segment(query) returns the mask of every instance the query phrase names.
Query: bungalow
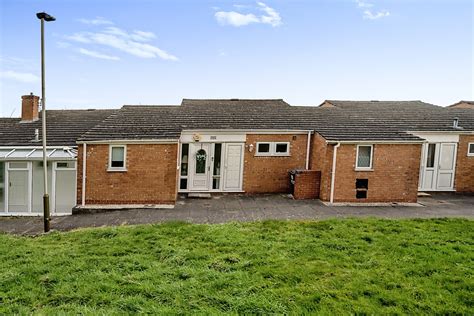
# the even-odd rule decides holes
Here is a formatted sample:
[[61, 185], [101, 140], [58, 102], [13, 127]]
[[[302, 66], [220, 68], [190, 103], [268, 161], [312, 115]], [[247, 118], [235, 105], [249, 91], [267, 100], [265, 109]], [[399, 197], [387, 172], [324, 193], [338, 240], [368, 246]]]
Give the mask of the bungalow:
[[[57, 211], [68, 213], [74, 204], [79, 208], [173, 207], [179, 194], [236, 192], [248, 194], [293, 192], [294, 198], [317, 198], [329, 203], [349, 202], [364, 203], [393, 202], [416, 203], [418, 191], [474, 192], [474, 110], [462, 108], [444, 108], [418, 101], [325, 101], [319, 106], [292, 106], [280, 99], [265, 100], [223, 99], [204, 100], [184, 99], [180, 105], [127, 105], [117, 110], [72, 111], [48, 111], [48, 143], [52, 165], [53, 200]], [[5, 165], [1, 182], [7, 190], [0, 192], [2, 214], [37, 214], [40, 209], [34, 191], [41, 189], [33, 183], [41, 183], [41, 173], [33, 172], [38, 146], [31, 146], [38, 139], [34, 131], [42, 126], [40, 120], [0, 119], [0, 166]], [[74, 171], [67, 176], [61, 174], [69, 160]], [[16, 151], [30, 150], [15, 161], [12, 156]], [[289, 180], [289, 173], [296, 170], [294, 187]], [[55, 156], [67, 152], [69, 159]], [[24, 162], [21, 167], [14, 164], [18, 161]], [[75, 202], [71, 201], [73, 190]], [[59, 191], [68, 189], [67, 194]], [[62, 201], [68, 195], [67, 203]]]

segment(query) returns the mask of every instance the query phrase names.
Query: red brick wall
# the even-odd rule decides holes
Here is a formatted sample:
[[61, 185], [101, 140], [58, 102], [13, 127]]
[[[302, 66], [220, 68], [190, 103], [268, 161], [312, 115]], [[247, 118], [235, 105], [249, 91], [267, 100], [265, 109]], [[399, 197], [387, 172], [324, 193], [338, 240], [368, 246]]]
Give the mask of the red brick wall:
[[321, 171], [320, 188], [320, 193], [319, 198], [322, 200], [329, 200], [330, 192], [332, 162], [333, 152], [333, 146], [326, 143], [326, 139], [319, 134], [315, 133], [312, 138], [311, 154], [310, 161], [310, 169], [312, 170]]
[[[288, 172], [293, 169], [304, 169], [306, 161], [307, 135], [300, 134], [296, 135], [257, 135], [247, 134], [244, 158], [244, 167], [243, 188], [246, 193], [280, 193], [289, 192], [289, 176]], [[290, 157], [277, 157], [273, 156], [269, 157], [255, 156], [257, 142], [290, 142]], [[247, 151], [250, 144], [253, 144], [254, 150], [251, 152]]]
[[296, 199], [315, 199], [319, 197], [320, 187], [321, 172], [313, 170], [303, 170], [305, 171], [298, 172], [295, 176], [294, 192], [293, 197]]
[[[356, 153], [357, 144], [346, 144], [338, 147], [336, 171], [334, 202], [417, 202], [419, 168], [421, 156], [421, 145], [415, 144], [374, 144], [373, 171], [355, 171]], [[326, 201], [330, 200], [332, 160], [334, 145], [327, 145], [325, 139], [316, 133], [313, 140], [311, 164], [311, 169], [321, 171], [321, 180], [320, 199]], [[359, 178], [369, 180], [369, 187], [367, 199], [356, 199], [355, 181]]]
[[474, 143], [474, 135], [460, 135], [460, 138], [458, 146], [457, 158], [456, 167], [455, 184], [456, 192], [469, 193], [474, 192], [474, 156], [467, 156], [468, 150], [468, 143]]
[[[127, 144], [127, 172], [108, 172], [109, 145], [100, 145], [87, 145], [86, 186], [86, 204], [174, 204], [177, 196], [177, 144]], [[80, 145], [78, 153], [77, 202], [81, 205], [82, 195], [82, 145]]]

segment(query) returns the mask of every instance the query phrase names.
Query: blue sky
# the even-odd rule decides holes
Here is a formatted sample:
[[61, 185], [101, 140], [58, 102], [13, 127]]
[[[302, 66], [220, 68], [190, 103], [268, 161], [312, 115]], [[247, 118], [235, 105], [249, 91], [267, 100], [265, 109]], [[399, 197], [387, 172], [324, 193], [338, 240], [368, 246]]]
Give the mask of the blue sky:
[[473, 2], [469, 0], [421, 1], [396, 0], [388, 1], [353, 0], [289, 1], [278, 0], [256, 1], [116, 1], [2, 0], [0, 6], [0, 116], [20, 115], [20, 96], [31, 92], [40, 95], [40, 60], [39, 23], [34, 13], [44, 10], [58, 19], [46, 25], [47, 57], [47, 105], [50, 109], [119, 107], [124, 104], [179, 104], [182, 98], [282, 98], [294, 105], [317, 105], [325, 99], [384, 100], [408, 100], [419, 99], [441, 105], [448, 105], [462, 99], [474, 99]]

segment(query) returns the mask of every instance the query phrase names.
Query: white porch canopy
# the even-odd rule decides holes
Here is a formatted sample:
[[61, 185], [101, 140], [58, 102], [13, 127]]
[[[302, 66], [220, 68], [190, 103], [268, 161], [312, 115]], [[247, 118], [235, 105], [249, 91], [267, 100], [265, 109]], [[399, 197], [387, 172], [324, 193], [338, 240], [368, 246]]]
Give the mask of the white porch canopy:
[[[4, 147], [0, 149], [0, 161], [11, 160], [42, 160], [43, 156], [42, 147], [14, 147], [8, 148]], [[49, 147], [47, 150], [47, 160], [75, 160], [77, 156], [77, 149], [69, 147], [60, 147], [56, 148]]]

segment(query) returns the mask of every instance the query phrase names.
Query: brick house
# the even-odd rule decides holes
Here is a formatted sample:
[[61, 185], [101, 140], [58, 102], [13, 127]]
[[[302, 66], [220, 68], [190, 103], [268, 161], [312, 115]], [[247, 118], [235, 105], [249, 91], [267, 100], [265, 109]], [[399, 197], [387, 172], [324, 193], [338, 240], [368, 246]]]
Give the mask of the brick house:
[[[77, 117], [65, 119], [75, 131], [70, 133], [65, 122], [49, 122], [52, 129], [57, 124], [63, 124], [62, 138], [49, 137], [72, 147], [77, 166], [74, 186], [77, 208], [109, 207], [173, 207], [178, 194], [201, 193], [288, 193], [293, 189], [295, 198], [318, 198], [329, 203], [347, 202], [362, 203], [416, 202], [418, 191], [447, 191], [467, 193], [474, 193], [474, 110], [462, 108], [445, 108], [417, 101], [392, 102], [380, 101], [325, 101], [319, 106], [291, 106], [282, 100], [244, 100], [240, 99], [212, 100], [183, 99], [181, 105], [161, 106], [126, 106], [114, 111], [97, 111], [87, 124], [81, 123], [90, 111], [65, 111], [60, 113]], [[28, 130], [21, 141], [10, 135], [10, 142], [17, 147], [24, 146], [34, 127], [28, 126], [41, 126], [40, 122], [21, 123], [17, 118], [12, 124], [19, 130]], [[0, 153], [5, 144], [6, 119], [0, 119]], [[289, 180], [290, 170], [296, 170], [294, 187]], [[8, 158], [0, 155], [0, 160], [9, 165]]]

